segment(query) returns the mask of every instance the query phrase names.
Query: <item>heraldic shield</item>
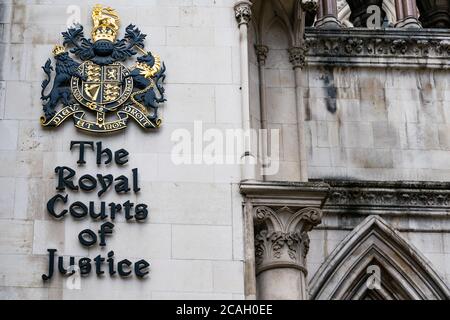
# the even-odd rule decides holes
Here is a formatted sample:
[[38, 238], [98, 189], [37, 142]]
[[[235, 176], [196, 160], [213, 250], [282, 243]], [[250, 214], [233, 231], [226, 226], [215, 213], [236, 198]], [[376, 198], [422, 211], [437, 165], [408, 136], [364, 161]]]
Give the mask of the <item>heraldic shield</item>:
[[[53, 52], [57, 66], [53, 68], [50, 58], [43, 67], [46, 77], [42, 84], [41, 99], [43, 103], [44, 114], [41, 118], [41, 124], [45, 127], [57, 127], [69, 118], [73, 118], [75, 126], [82, 130], [101, 133], [113, 132], [125, 129], [130, 118], [134, 119], [143, 129], [152, 129], [159, 128], [162, 122], [158, 115], [158, 109], [166, 100], [164, 94], [165, 66], [160, 57], [144, 50], [144, 41], [147, 36], [131, 23], [126, 29], [125, 39], [116, 40], [120, 24], [120, 20], [115, 10], [111, 8], [96, 5], [91, 13], [94, 26], [91, 35], [93, 39], [85, 39], [82, 26], [77, 25], [62, 33], [64, 40], [63, 45], [56, 45]], [[129, 68], [123, 63], [129, 58], [139, 53], [143, 54], [138, 57], [133, 67]], [[52, 90], [47, 89], [52, 79], [52, 72], [55, 71]], [[66, 50], [66, 46], [70, 47], [70, 51], [80, 63], [73, 59]]]

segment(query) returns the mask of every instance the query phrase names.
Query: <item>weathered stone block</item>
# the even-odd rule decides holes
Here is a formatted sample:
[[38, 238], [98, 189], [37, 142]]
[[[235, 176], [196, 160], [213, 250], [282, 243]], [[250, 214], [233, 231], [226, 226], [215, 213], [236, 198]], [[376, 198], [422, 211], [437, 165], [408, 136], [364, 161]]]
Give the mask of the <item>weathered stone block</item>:
[[394, 167], [392, 154], [390, 150], [380, 149], [363, 149], [365, 148], [358, 149], [348, 148], [347, 151], [348, 162], [351, 163], [351, 167], [356, 168], [392, 168]]
[[309, 155], [309, 162], [311, 166], [320, 167], [329, 167], [331, 166], [331, 162], [330, 149], [328, 148], [312, 148], [311, 152]]
[[295, 90], [288, 88], [267, 88], [267, 117], [271, 122], [276, 123], [292, 124], [296, 124], [297, 120], [297, 116], [295, 100]]
[[395, 123], [383, 122], [374, 122], [372, 125], [373, 130], [374, 144], [374, 148], [398, 148], [400, 144], [400, 137]]
[[172, 228], [172, 256], [176, 259], [198, 259], [221, 260], [230, 260], [232, 257], [232, 234], [231, 227], [225, 226], [204, 226], [174, 225]]
[[167, 27], [167, 46], [190, 46], [194, 47], [213, 46], [214, 44], [214, 29], [210, 27]]
[[2, 254], [31, 254], [33, 229], [33, 222], [29, 221], [2, 220], [2, 222], [0, 225], [0, 251]]
[[[384, 98], [379, 100], [376, 96], [369, 100], [365, 99], [361, 100], [360, 108], [361, 116], [361, 120], [366, 121], [387, 121], [388, 112], [387, 111], [386, 104]], [[370, 95], [366, 95], [366, 97], [371, 97]], [[362, 95], [363, 97], [363, 92]]]
[[213, 261], [213, 288], [215, 292], [230, 293], [243, 293], [244, 289], [244, 267], [243, 262], [239, 261]]
[[14, 213], [14, 209], [15, 179], [13, 178], [0, 178], [0, 218], [5, 219], [9, 219], [13, 217]]
[[227, 123], [240, 124], [242, 123], [241, 116], [241, 111], [240, 104], [241, 94], [239, 86], [233, 85], [216, 85], [215, 88], [215, 123]]
[[24, 220], [39, 219], [44, 213], [45, 204], [48, 199], [44, 199], [44, 193], [43, 180], [40, 178], [16, 178], [15, 185], [14, 212], [14, 218]]
[[19, 125], [18, 121], [12, 120], [1, 120], [0, 123], [0, 134], [2, 138], [0, 142], [0, 150], [6, 151], [10, 150], [8, 151], [16, 150], [17, 146]]
[[343, 124], [340, 131], [341, 135], [340, 134], [341, 140], [341, 145], [347, 147], [360, 147], [367, 148], [373, 146], [373, 135], [372, 124], [365, 122], [348, 122]]
[[[170, 259], [171, 255], [171, 226], [167, 224], [149, 224], [151, 223], [136, 224], [122, 223], [116, 223], [113, 232], [113, 236], [107, 239], [107, 244], [108, 248], [113, 248], [116, 255], [133, 258], [138, 260], [144, 257], [148, 257], [149, 260], [154, 259]], [[96, 228], [100, 226], [100, 224], [96, 224]]]

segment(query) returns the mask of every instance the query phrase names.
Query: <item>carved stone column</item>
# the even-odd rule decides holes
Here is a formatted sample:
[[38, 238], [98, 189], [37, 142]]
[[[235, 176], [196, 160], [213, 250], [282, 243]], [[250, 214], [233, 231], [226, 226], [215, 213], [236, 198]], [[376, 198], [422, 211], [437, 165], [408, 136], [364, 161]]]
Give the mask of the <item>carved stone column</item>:
[[[309, 234], [313, 227], [321, 223], [322, 213], [321, 209], [329, 192], [329, 186], [322, 183], [287, 183], [261, 182], [259, 183], [241, 183], [241, 193], [245, 196], [246, 202], [245, 210], [251, 210], [254, 229], [250, 232], [254, 237], [254, 244], [253, 261], [250, 254], [245, 256], [250, 258], [250, 262], [245, 264], [256, 266], [252, 274], [246, 274], [246, 279], [255, 279], [256, 286], [247, 283], [248, 288], [256, 287], [256, 298], [262, 300], [308, 300], [307, 289], [307, 266], [306, 261], [310, 246]], [[247, 268], [245, 272], [251, 272]]]
[[416, 7], [415, 0], [395, 0], [396, 11], [397, 17], [397, 21], [394, 27], [401, 28], [421, 28], [421, 25], [418, 19], [417, 11]]
[[306, 259], [309, 249], [309, 239], [308, 232], [321, 222], [322, 212], [319, 208], [304, 208], [297, 211], [288, 207], [284, 207], [277, 210], [266, 206], [259, 206], [254, 209], [256, 270], [258, 299], [266, 300], [279, 299], [307, 300], [306, 283], [307, 272]]
[[336, 0], [318, 0], [318, 8], [317, 19], [315, 25], [318, 28], [338, 29], [342, 26], [337, 18], [337, 4]]
[[403, 5], [404, 1], [405, 0], [395, 0], [395, 5], [396, 11], [397, 21], [401, 21], [405, 18]]
[[[267, 129], [267, 121], [266, 98], [266, 92], [265, 69], [265, 64], [269, 50], [268, 46], [262, 45], [256, 45], [255, 48], [258, 63], [259, 79], [260, 106], [261, 120], [261, 129]], [[268, 164], [267, 159], [268, 150], [267, 139], [261, 139], [261, 146], [263, 177], [265, 181], [266, 171], [265, 169]]]
[[303, 95], [304, 87], [302, 69], [305, 65], [305, 47], [294, 47], [289, 50], [289, 58], [291, 63], [292, 63], [295, 75], [296, 97], [297, 116], [299, 145], [300, 173], [300, 180], [303, 182], [308, 182], [308, 176], [307, 157], [306, 153], [305, 128], [304, 93]]
[[450, 28], [450, 1], [446, 0], [417, 0], [417, 6], [420, 12], [419, 20], [424, 28]]
[[242, 121], [243, 131], [249, 133], [244, 143], [244, 152], [241, 158], [243, 163], [242, 168], [241, 180], [244, 181], [256, 180], [256, 166], [255, 145], [256, 141], [252, 141], [252, 136], [250, 133], [251, 128], [249, 86], [249, 70], [248, 47], [248, 24], [251, 19], [251, 2], [246, 0], [238, 1], [237, 2], [234, 7], [236, 20], [238, 24], [240, 37], [240, 60], [241, 82], [241, 92]]
[[314, 22], [316, 17], [318, 13], [318, 1], [316, 0], [303, 0], [301, 4], [302, 9], [305, 14], [304, 18], [305, 20], [305, 25], [306, 27], [310, 27], [314, 25]]

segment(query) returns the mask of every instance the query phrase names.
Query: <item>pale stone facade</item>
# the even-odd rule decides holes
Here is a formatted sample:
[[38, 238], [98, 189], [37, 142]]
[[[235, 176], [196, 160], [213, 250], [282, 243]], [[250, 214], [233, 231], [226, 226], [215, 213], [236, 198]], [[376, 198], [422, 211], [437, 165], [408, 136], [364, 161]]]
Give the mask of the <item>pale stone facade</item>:
[[[360, 1], [320, 1], [314, 26], [306, 29], [304, 41], [298, 36], [302, 18], [300, 5], [294, 1], [253, 1], [250, 44], [256, 48], [249, 56], [251, 96], [260, 97], [251, 101], [253, 126], [280, 129], [280, 172], [264, 177], [265, 183], [241, 184], [241, 190], [246, 197], [247, 212], [252, 212], [255, 229], [256, 267], [255, 287], [248, 287], [247, 295], [259, 298], [302, 298], [302, 289], [286, 285], [285, 290], [274, 284], [268, 288], [268, 276], [276, 283], [302, 283], [294, 278], [303, 273], [307, 277], [306, 284], [309, 299], [448, 299], [449, 270], [448, 175], [450, 171], [450, 155], [447, 143], [450, 132], [448, 113], [450, 102], [448, 98], [449, 30], [421, 29], [414, 1], [371, 1], [365, 5], [379, 3], [387, 18], [388, 29], [349, 28], [360, 22], [353, 14], [365, 3]], [[318, 208], [322, 211], [321, 221], [303, 238], [302, 227], [297, 227], [297, 235], [273, 222], [300, 215], [303, 210]], [[308, 248], [306, 270], [303, 264], [283, 255], [283, 250], [292, 250], [301, 243]], [[381, 271], [381, 290], [368, 290], [366, 281], [373, 266]], [[267, 241], [272, 244], [272, 267], [267, 267]], [[306, 181], [302, 163], [305, 157], [307, 165]], [[327, 186], [329, 190], [327, 196], [321, 196]], [[299, 63], [303, 70], [298, 72]]]
[[[349, 6], [339, 1], [338, 5], [321, 7], [314, 28], [307, 28], [304, 41], [302, 21], [297, 14], [301, 9], [296, 1], [174, 0], [108, 1], [119, 13], [122, 22], [121, 31], [131, 22], [148, 35], [145, 48], [161, 55], [167, 66], [166, 91], [167, 101], [161, 109], [164, 126], [154, 132], [144, 132], [132, 123], [120, 134], [99, 136], [80, 132], [70, 122], [50, 131], [40, 126], [42, 66], [51, 55], [54, 44], [62, 43], [61, 32], [66, 31], [70, 5], [79, 5], [82, 25], [91, 30], [90, 11], [96, 2], [2, 0], [0, 4], [0, 160], [0, 299], [387, 299], [449, 299], [450, 276], [450, 129], [449, 30], [351, 29]], [[117, 219], [106, 248], [85, 248], [78, 242], [78, 233], [84, 229], [98, 230], [101, 223], [90, 219], [76, 220], [69, 216], [58, 222], [46, 212], [46, 202], [56, 194], [56, 166], [70, 166], [81, 174], [130, 174], [132, 168], [139, 168], [141, 193], [121, 196], [109, 191], [101, 201], [122, 203], [127, 200], [149, 204], [149, 217], [144, 223], [126, 222], [123, 216]], [[246, 162], [259, 153], [250, 147], [241, 155], [246, 164], [174, 164], [171, 155], [175, 142], [170, 138], [177, 129], [186, 129], [193, 135], [200, 120], [204, 129], [280, 129], [280, 167], [276, 175], [264, 175], [259, 164], [256, 168]], [[149, 260], [151, 273], [147, 279], [87, 276], [76, 291], [67, 287], [67, 279], [57, 274], [47, 283], [40, 276], [48, 271], [48, 248], [56, 248], [63, 256], [94, 257], [114, 249], [116, 259]], [[112, 150], [127, 149], [130, 161], [125, 168], [95, 165], [95, 153], [87, 151], [85, 167], [77, 167], [78, 153], [69, 149], [71, 140], [99, 141]], [[366, 289], [367, 268], [374, 265], [381, 269], [381, 290]], [[100, 201], [94, 193], [69, 193], [71, 201]], [[390, 22], [398, 17], [393, 0], [383, 5]], [[405, 25], [417, 25], [417, 16], [401, 14]]]
[[[238, 165], [218, 166], [202, 164], [175, 166], [170, 155], [173, 145], [170, 134], [178, 128], [184, 128], [193, 133], [194, 121], [203, 121], [203, 127], [240, 128], [239, 39], [233, 8], [234, 1], [109, 1], [105, 3], [118, 11], [122, 22], [121, 31], [131, 22], [148, 35], [145, 48], [161, 55], [168, 68], [166, 83], [167, 102], [161, 110], [164, 123], [159, 131], [147, 133], [132, 124], [122, 133], [111, 136], [89, 135], [79, 131], [69, 122], [55, 130], [44, 130], [38, 122], [42, 112], [40, 93], [43, 76], [41, 67], [51, 55], [54, 44], [62, 43], [61, 32], [66, 31], [67, 10], [69, 5], [80, 5], [82, 23], [88, 31], [91, 27], [90, 12], [95, 2], [57, 1], [1, 1], [1, 99], [0, 144], [2, 165], [0, 183], [0, 298], [5, 299], [25, 298], [30, 299], [175, 299], [244, 299], [242, 212], [239, 190], [240, 173]], [[110, 191], [101, 201], [121, 203], [128, 200], [149, 205], [150, 214], [145, 223], [125, 223], [123, 216], [117, 222], [106, 251], [99, 248], [84, 249], [78, 241], [77, 234], [87, 226], [96, 231], [100, 225], [87, 218], [76, 222], [71, 216], [56, 222], [46, 211], [46, 202], [56, 194], [55, 167], [64, 165], [74, 168], [79, 176], [86, 173], [130, 174], [132, 168], [139, 168], [142, 191], [137, 195], [121, 197]], [[59, 274], [46, 284], [40, 276], [47, 271], [47, 248], [55, 248], [66, 256], [94, 256], [114, 249], [116, 257], [132, 260], [145, 259], [150, 262], [151, 277], [142, 281], [135, 278], [123, 280], [106, 276], [100, 280], [94, 273], [82, 281], [80, 290], [68, 290]], [[88, 151], [86, 167], [77, 167], [78, 153], [69, 149], [71, 140], [102, 141], [103, 146], [116, 150], [123, 148], [130, 152], [128, 168], [96, 167], [94, 153]], [[95, 194], [72, 193], [70, 201], [100, 201]]]

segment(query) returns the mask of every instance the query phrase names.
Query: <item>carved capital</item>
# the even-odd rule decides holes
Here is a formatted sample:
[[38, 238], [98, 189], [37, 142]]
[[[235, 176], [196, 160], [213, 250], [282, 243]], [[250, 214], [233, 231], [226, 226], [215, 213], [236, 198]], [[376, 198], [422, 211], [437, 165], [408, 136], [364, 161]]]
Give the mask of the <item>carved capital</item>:
[[263, 45], [255, 45], [255, 49], [259, 65], [265, 65], [266, 59], [267, 59], [267, 55], [269, 51], [269, 49], [267, 46]]
[[302, 68], [304, 67], [306, 63], [305, 52], [305, 48], [301, 47], [293, 47], [288, 50], [289, 54], [289, 60], [292, 64], [294, 68]]
[[318, 5], [318, 0], [302, 0], [301, 3], [301, 7], [305, 14], [305, 26], [308, 27], [314, 26], [313, 25], [317, 15], [319, 6]]
[[301, 2], [301, 6], [304, 11], [307, 12], [317, 12], [318, 8], [318, 0], [302, 0]]
[[309, 250], [309, 245], [310, 241], [308, 233], [315, 226], [321, 222], [322, 212], [319, 208], [304, 208], [300, 210], [293, 210], [287, 206], [276, 210], [266, 206], [256, 206], [254, 210], [255, 236], [255, 250], [256, 270], [257, 274], [263, 271], [268, 270], [273, 268], [288, 267], [300, 269], [306, 274], [306, 257]]
[[249, 1], [238, 1], [234, 7], [235, 15], [235, 17], [237, 21], [239, 26], [242, 24], [247, 24], [250, 22], [252, 13], [251, 10], [252, 3]]

